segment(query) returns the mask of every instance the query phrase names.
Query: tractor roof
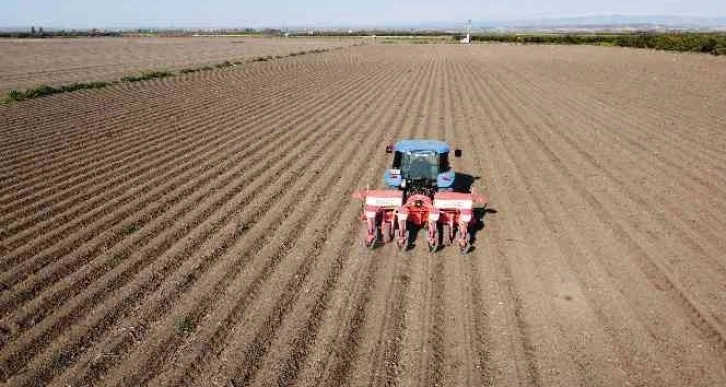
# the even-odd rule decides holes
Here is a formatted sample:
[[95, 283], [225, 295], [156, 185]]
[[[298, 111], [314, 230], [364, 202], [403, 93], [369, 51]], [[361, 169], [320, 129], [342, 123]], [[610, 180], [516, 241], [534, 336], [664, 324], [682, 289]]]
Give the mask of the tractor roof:
[[395, 151], [401, 152], [422, 151], [434, 151], [438, 153], [445, 153], [450, 151], [450, 146], [446, 142], [437, 140], [430, 140], [411, 139], [407, 140], [401, 140], [395, 144]]

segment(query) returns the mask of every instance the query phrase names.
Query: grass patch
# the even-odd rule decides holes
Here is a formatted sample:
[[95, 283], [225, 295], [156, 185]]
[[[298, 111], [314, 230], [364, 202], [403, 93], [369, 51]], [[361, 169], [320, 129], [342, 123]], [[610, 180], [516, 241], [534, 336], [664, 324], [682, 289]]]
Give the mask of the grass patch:
[[139, 226], [137, 224], [133, 223], [127, 225], [122, 228], [122, 233], [125, 235], [130, 235], [139, 230]]
[[176, 320], [175, 324], [175, 328], [178, 334], [182, 334], [186, 335], [194, 331], [196, 327], [195, 322], [189, 317], [185, 317]]
[[224, 62], [217, 64], [214, 67], [218, 69], [226, 68], [234, 66], [234, 65], [232, 62], [228, 61], [224, 61]]
[[188, 69], [183, 69], [178, 72], [181, 74], [186, 74], [193, 73], [201, 71], [201, 69], [199, 68], [186, 68]]
[[273, 59], [273, 57], [271, 56], [260, 56], [252, 59], [252, 62], [260, 62], [269, 61]]
[[107, 261], [110, 266], [113, 267], [114, 267], [121, 263], [125, 257], [121, 255], [114, 254], [114, 255], [108, 257]]
[[132, 76], [126, 76], [121, 78], [120, 81], [124, 83], [128, 83], [141, 81], [162, 78], [169, 77], [173, 75], [173, 73], [168, 71], [143, 71], [140, 75]]

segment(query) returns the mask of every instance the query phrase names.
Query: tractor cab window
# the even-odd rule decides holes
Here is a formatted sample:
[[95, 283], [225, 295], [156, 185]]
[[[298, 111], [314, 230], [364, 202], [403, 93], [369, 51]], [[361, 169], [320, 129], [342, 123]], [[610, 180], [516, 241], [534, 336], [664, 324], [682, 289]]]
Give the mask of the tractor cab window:
[[439, 164], [439, 158], [437, 153], [432, 151], [420, 151], [418, 152], [408, 152], [402, 154], [401, 167], [402, 174], [408, 179], [419, 179], [436, 180], [438, 174]]

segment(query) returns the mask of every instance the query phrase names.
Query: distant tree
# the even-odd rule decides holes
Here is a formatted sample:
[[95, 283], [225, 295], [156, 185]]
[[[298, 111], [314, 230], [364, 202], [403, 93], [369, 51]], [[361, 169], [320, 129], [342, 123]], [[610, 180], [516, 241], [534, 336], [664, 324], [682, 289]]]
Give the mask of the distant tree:
[[38, 33], [41, 35], [43, 35], [44, 32], [43, 27], [38, 27]]
[[31, 34], [34, 35], [36, 34], [36, 30], [34, 26], [31, 26]]

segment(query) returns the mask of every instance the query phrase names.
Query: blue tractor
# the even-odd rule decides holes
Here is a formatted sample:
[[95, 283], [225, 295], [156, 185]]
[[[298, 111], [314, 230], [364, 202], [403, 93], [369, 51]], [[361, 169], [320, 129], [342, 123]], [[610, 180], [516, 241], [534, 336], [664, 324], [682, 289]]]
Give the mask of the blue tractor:
[[[399, 141], [395, 145], [387, 147], [386, 151], [394, 154], [392, 168], [385, 171], [384, 180], [389, 187], [403, 190], [405, 197], [418, 193], [432, 197], [436, 192], [453, 190], [455, 174], [449, 163], [449, 159], [451, 148], [446, 142], [435, 140], [428, 140], [408, 139]], [[454, 157], [461, 157], [461, 149], [454, 151]]]
[[[354, 192], [352, 196], [363, 201], [363, 210], [360, 218], [366, 223], [364, 241], [366, 246], [373, 248], [383, 242], [384, 244], [395, 240], [400, 249], [407, 249], [410, 245], [410, 230], [425, 228], [427, 232], [426, 240], [431, 251], [436, 252], [439, 247], [456, 243], [462, 253], [467, 253], [471, 246], [470, 230], [472, 225], [477, 222], [473, 214], [475, 202], [486, 204], [486, 198], [471, 192], [454, 192], [456, 174], [449, 163], [450, 147], [446, 142], [435, 140], [402, 140], [386, 147], [386, 152], [394, 154], [392, 167], [384, 172], [384, 179], [389, 189], [381, 190], [364, 190]], [[456, 149], [453, 157], [461, 157], [461, 151]]]

